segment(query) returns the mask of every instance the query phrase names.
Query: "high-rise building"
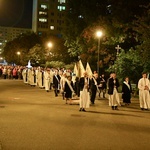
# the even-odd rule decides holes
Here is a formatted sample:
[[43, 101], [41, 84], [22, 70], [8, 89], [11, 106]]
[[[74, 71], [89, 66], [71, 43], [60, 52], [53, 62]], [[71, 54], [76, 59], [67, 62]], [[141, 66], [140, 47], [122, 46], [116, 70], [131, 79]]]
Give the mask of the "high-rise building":
[[67, 0], [33, 0], [33, 13], [32, 26], [32, 30], [39, 35], [43, 35], [48, 34], [54, 35], [58, 37], [61, 37], [62, 35], [62, 31], [66, 24], [65, 25], [65, 20], [66, 6]]

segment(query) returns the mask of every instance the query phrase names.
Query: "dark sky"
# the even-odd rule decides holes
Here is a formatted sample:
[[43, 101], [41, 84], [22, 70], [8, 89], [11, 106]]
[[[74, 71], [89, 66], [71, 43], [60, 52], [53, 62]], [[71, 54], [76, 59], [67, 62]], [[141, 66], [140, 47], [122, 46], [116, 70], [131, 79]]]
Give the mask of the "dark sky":
[[13, 27], [30, 28], [32, 27], [32, 1], [34, 0], [0, 0], [0, 26]]

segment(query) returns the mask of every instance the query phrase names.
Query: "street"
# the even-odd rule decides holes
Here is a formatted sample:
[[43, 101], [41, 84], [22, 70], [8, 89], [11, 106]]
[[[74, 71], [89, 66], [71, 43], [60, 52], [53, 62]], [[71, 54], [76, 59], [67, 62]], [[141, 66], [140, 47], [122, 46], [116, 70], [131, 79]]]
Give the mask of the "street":
[[65, 104], [65, 102], [60, 95], [56, 98], [53, 91], [47, 92], [43, 89], [36, 87], [32, 87], [28, 85], [24, 84], [22, 80], [9, 80], [0, 79], [0, 150], [142, 150], [150, 150], [150, 111], [141, 111], [139, 105], [139, 100], [134, 98], [130, 101], [132, 102], [130, 106], [120, 106], [118, 110], [112, 110], [108, 105], [108, 99], [96, 99], [95, 105], [90, 107], [86, 112], [79, 112], [79, 105], [76, 104], [72, 105]]

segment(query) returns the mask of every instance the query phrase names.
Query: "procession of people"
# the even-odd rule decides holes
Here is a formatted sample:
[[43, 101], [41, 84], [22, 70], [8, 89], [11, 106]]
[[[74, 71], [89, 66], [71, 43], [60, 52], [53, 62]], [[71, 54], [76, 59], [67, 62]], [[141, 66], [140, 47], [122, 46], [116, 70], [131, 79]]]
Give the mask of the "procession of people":
[[[106, 79], [104, 74], [100, 75], [95, 71], [93, 72], [92, 76], [89, 76], [87, 71], [84, 71], [83, 76], [81, 77], [76, 76], [74, 81], [73, 78], [75, 75], [73, 71], [69, 70], [54, 68], [33, 67], [21, 66], [0, 66], [0, 77], [4, 79], [12, 79], [16, 80], [19, 79], [23, 80], [24, 84], [27, 84], [34, 87], [38, 87], [45, 90], [47, 92], [54, 90], [54, 97], [62, 96], [62, 99], [65, 100], [66, 104], [74, 104], [74, 98], [78, 100], [79, 107], [79, 111], [86, 111], [86, 109], [95, 104], [95, 101], [97, 97], [99, 98], [108, 99], [108, 103], [112, 110], [119, 110], [119, 107], [122, 106], [121, 102], [125, 104], [124, 106], [128, 106], [131, 102], [132, 92], [132, 88], [129, 77], [126, 77], [122, 83], [119, 83], [119, 79], [117, 78], [116, 73], [111, 73], [110, 78]], [[138, 84], [139, 94], [139, 104], [142, 111], [150, 109], [150, 82], [147, 78], [147, 74], [144, 72], [141, 79], [140, 78]], [[121, 84], [121, 91], [117, 91]]]

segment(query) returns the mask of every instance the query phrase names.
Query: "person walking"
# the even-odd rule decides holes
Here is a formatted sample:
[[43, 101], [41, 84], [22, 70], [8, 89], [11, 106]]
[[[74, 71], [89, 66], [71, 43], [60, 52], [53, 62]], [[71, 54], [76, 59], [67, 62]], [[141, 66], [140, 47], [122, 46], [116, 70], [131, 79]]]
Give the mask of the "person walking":
[[44, 78], [45, 80], [44, 81], [45, 89], [48, 93], [50, 89], [50, 70], [51, 69], [47, 68], [44, 74]]
[[122, 95], [123, 103], [125, 103], [125, 105], [129, 105], [131, 102], [131, 98], [132, 88], [128, 77], [125, 77], [125, 79], [122, 86]]
[[144, 71], [142, 74], [142, 78], [138, 81], [139, 97], [140, 105], [141, 110], [146, 110], [150, 109], [150, 92], [149, 94], [150, 88], [150, 82], [148, 78], [147, 80], [147, 75]]
[[87, 73], [88, 72], [84, 72], [84, 77], [81, 77], [79, 82], [80, 92], [80, 98], [79, 103], [80, 107], [79, 111], [84, 111], [85, 112], [86, 111], [85, 108], [89, 108], [90, 102], [89, 87], [90, 87], [89, 82], [90, 79], [88, 78]]
[[102, 92], [102, 97], [105, 98], [106, 90], [106, 79], [104, 74], [103, 73], [100, 77], [100, 84], [99, 91], [100, 89], [99, 98], [101, 94]]
[[95, 100], [97, 91], [100, 92], [98, 86], [100, 83], [100, 78], [98, 77], [98, 73], [95, 73], [91, 79], [90, 81], [91, 83], [90, 84], [91, 96], [90, 101], [91, 99], [91, 104], [95, 104]]
[[55, 72], [53, 76], [53, 85], [55, 96], [56, 97], [57, 97], [59, 92], [60, 92], [60, 80], [61, 78], [59, 74], [58, 75], [58, 70], [55, 70]]
[[69, 104], [72, 104], [72, 96], [74, 92], [73, 85], [72, 77], [70, 76], [69, 75], [65, 81], [64, 86], [64, 96], [66, 100], [66, 105], [68, 102], [69, 100]]
[[120, 105], [120, 101], [118, 92], [119, 82], [117, 78], [116, 79], [116, 75], [117, 74], [113, 73], [110, 75], [113, 77], [109, 78], [108, 84], [108, 88], [109, 100], [109, 104], [112, 108], [112, 110], [118, 110], [118, 105]]

